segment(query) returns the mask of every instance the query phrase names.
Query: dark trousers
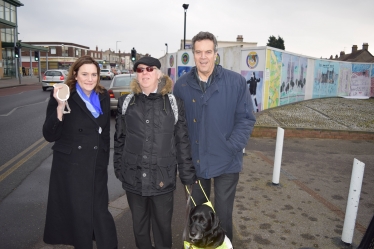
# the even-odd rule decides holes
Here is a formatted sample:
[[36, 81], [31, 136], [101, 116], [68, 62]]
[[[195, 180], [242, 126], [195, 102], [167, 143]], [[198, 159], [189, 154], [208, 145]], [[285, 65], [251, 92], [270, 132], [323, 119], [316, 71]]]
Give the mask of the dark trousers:
[[172, 243], [171, 223], [173, 211], [173, 192], [161, 195], [145, 197], [126, 191], [128, 203], [132, 214], [133, 228], [137, 248], [142, 249], [152, 249], [151, 232], [151, 226], [152, 228], [153, 236], [155, 247], [157, 249], [171, 249]]
[[[239, 173], [233, 173], [231, 174], [224, 174], [214, 178], [214, 208], [221, 222], [221, 226], [225, 231], [227, 236], [231, 241], [233, 240], [232, 221], [232, 216], [234, 200], [236, 192], [236, 188], [239, 178]], [[199, 185], [200, 184], [193, 184], [192, 191], [192, 195], [197, 205], [201, 204], [207, 201]], [[210, 199], [211, 187], [211, 179], [205, 179], [199, 178], [202, 186], [209, 199]]]

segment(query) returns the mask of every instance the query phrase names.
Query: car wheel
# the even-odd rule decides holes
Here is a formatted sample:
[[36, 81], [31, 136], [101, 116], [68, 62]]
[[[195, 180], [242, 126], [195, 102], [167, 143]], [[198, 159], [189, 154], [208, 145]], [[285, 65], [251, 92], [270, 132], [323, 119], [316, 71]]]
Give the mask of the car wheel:
[[47, 87], [42, 87], [43, 91], [46, 91]]

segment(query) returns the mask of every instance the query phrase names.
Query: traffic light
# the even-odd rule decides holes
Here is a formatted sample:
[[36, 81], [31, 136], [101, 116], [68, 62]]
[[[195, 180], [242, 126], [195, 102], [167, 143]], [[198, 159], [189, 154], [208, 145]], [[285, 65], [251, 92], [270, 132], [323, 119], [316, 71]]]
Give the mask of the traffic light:
[[19, 48], [18, 47], [14, 47], [15, 54], [15, 58], [19, 58]]
[[35, 61], [39, 61], [39, 51], [35, 51], [34, 54], [34, 59]]
[[134, 61], [136, 60], [136, 50], [133, 48], [131, 51], [131, 60]]

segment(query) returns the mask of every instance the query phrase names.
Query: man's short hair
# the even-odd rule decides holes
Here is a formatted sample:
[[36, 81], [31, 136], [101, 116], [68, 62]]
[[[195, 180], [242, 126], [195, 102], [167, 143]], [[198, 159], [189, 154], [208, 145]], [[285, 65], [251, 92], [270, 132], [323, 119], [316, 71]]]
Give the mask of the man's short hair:
[[200, 31], [199, 33], [192, 38], [192, 51], [194, 54], [195, 48], [195, 42], [203, 40], [211, 40], [213, 42], [214, 46], [214, 50], [215, 54], [217, 51], [217, 41], [215, 37], [212, 33], [208, 32], [206, 32]]

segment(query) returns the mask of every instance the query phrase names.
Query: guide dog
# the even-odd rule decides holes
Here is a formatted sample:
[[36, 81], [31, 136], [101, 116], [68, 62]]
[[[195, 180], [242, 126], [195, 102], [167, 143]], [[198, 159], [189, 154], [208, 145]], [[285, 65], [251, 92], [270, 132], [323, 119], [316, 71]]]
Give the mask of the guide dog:
[[[196, 205], [190, 194], [190, 197], [195, 205], [189, 213], [185, 232], [188, 234], [189, 242], [185, 238], [184, 245], [184, 249], [195, 249], [202, 248], [211, 249], [215, 248], [224, 249], [233, 249], [231, 242], [225, 234], [225, 232], [220, 225], [220, 221], [211, 203], [205, 194], [208, 201], [202, 205]], [[189, 200], [187, 205], [190, 205]]]

